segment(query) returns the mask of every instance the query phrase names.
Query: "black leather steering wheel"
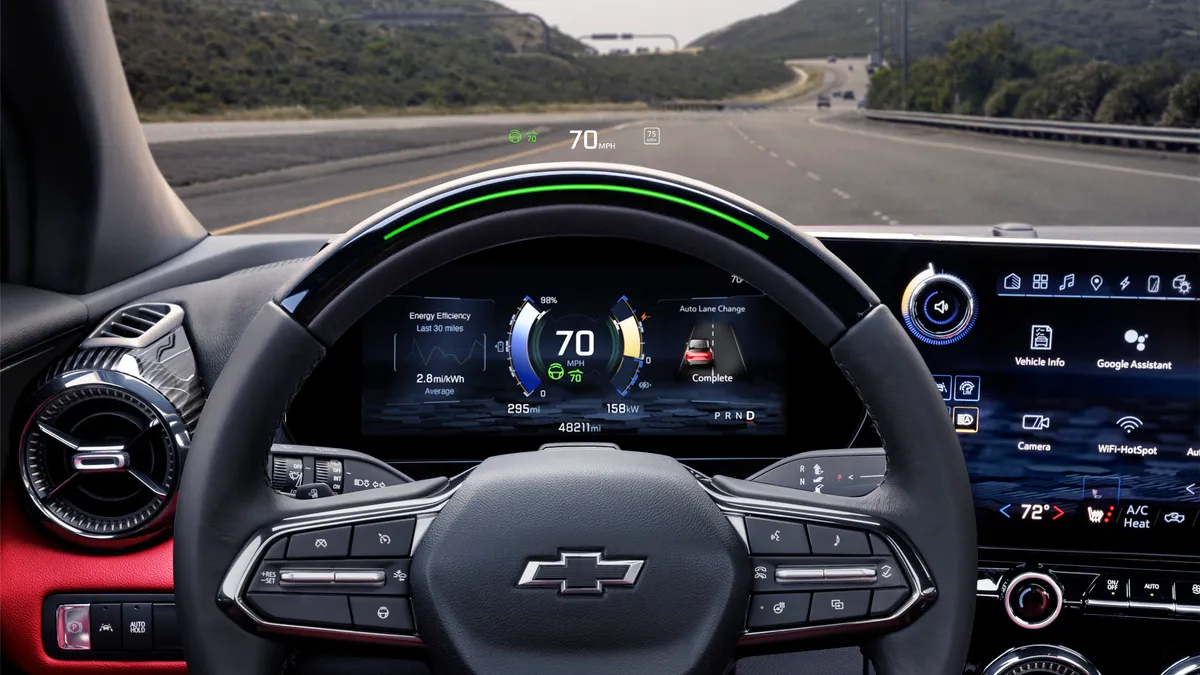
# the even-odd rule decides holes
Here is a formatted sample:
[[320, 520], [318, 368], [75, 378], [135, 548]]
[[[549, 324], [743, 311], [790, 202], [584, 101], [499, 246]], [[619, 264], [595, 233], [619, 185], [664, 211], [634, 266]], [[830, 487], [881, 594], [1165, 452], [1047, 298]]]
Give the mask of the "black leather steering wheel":
[[[427, 661], [435, 673], [721, 675], [745, 650], [791, 652], [826, 639], [861, 645], [881, 675], [958, 675], [964, 664], [975, 607], [976, 543], [972, 496], [961, 450], [929, 371], [895, 317], [845, 264], [777, 216], [734, 195], [678, 176], [609, 164], [544, 164], [480, 174], [426, 191], [373, 216], [324, 249], [252, 321], [212, 390], [182, 479], [175, 532], [175, 590], [189, 672], [199, 675], [278, 673], [298, 638], [411, 646], [402, 655]], [[429, 480], [315, 500], [296, 500], [271, 491], [264, 474], [265, 456], [292, 397], [328, 347], [386, 295], [429, 270], [478, 250], [535, 237], [623, 237], [675, 249], [739, 275], [804, 324], [828, 348], [868, 408], [888, 456], [887, 480], [863, 498], [838, 497], [695, 473], [665, 455], [578, 448], [496, 456], [456, 479]], [[813, 604], [809, 621], [783, 629], [746, 628], [764, 594], [802, 589]], [[388, 560], [346, 560], [349, 536], [382, 535], [381, 526], [410, 539]], [[807, 534], [812, 547], [773, 557], [754, 536], [764, 525]], [[826, 591], [852, 589], [871, 608], [843, 617], [840, 596]]]

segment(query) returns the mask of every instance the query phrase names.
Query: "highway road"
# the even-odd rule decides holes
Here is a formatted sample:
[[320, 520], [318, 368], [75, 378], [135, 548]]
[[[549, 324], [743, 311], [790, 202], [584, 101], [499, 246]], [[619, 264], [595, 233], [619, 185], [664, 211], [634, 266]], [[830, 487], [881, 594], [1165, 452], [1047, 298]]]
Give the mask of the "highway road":
[[[990, 225], [1009, 221], [1038, 225], [1151, 226], [1200, 226], [1200, 160], [1192, 157], [1021, 140], [866, 121], [854, 111], [855, 102], [836, 99], [831, 111], [817, 111], [814, 94], [762, 111], [694, 112], [635, 112], [458, 118], [402, 118], [398, 120], [346, 120], [270, 123], [269, 135], [286, 144], [298, 134], [361, 130], [364, 123], [377, 133], [391, 124], [444, 129], [464, 125], [495, 135], [499, 142], [447, 144], [446, 149], [388, 156], [379, 161], [309, 166], [265, 180], [182, 188], [185, 203], [212, 233], [297, 232], [338, 233], [405, 196], [468, 173], [525, 163], [575, 160], [630, 163], [687, 175], [743, 195], [808, 230], [836, 226]], [[209, 127], [190, 125], [148, 127], [146, 135], [158, 144], [210, 136], [236, 140], [250, 133], [243, 122]], [[867, 91], [863, 61], [842, 61], [835, 64], [811, 63], [829, 70], [821, 91], [852, 89], [859, 98]], [[615, 149], [572, 149], [568, 126], [599, 129], [601, 140], [615, 145]], [[510, 144], [502, 140], [512, 126], [539, 124], [555, 127], [532, 143]], [[660, 145], [643, 144], [645, 127], [660, 127]]]

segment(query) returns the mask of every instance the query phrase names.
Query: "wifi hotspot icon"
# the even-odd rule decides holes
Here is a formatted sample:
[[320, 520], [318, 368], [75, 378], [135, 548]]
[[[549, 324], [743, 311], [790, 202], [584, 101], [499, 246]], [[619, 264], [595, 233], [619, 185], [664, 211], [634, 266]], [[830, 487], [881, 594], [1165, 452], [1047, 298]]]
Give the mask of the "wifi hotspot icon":
[[1125, 416], [1117, 420], [1117, 425], [1124, 430], [1127, 434], [1140, 427], [1143, 426], [1143, 422], [1138, 417], [1132, 416]]

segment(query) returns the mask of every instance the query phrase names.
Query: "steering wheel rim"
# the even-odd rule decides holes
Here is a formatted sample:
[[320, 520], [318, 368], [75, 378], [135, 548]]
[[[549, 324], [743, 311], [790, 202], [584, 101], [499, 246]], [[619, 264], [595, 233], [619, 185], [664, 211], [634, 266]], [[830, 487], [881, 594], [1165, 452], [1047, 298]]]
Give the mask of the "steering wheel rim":
[[[348, 514], [385, 500], [404, 502], [445, 491], [444, 479], [302, 503], [274, 494], [263, 477], [264, 454], [293, 395], [333, 342], [386, 295], [426, 271], [474, 251], [529, 238], [553, 236], [612, 236], [674, 248], [739, 275], [781, 305], [829, 348], [866, 405], [888, 452], [889, 474], [879, 490], [861, 499], [839, 498], [719, 477], [708, 483], [730, 509], [735, 501], [769, 503], [778, 511], [818, 518], [827, 513], [856, 515], [899, 535], [888, 541], [909, 551], [931, 579], [925, 600], [885, 635], [871, 635], [863, 646], [882, 675], [958, 673], [964, 663], [974, 609], [975, 547], [974, 513], [964, 460], [929, 371], [896, 319], [855, 274], [814, 239], [797, 231], [781, 218], [734, 195], [682, 177], [632, 167], [600, 164], [549, 164], [507, 169], [458, 180], [406, 199], [359, 224], [312, 260], [301, 275], [266, 305], [242, 337], [210, 395], [183, 478], [175, 538], [175, 588], [189, 670], [199, 673], [276, 672], [287, 651], [278, 643], [244, 629], [231, 606], [218, 606], [217, 597], [236, 598], [243, 591], [230, 581], [230, 568], [261, 551], [261, 533], [280, 523], [299, 522], [332, 510]], [[455, 672], [489, 672], [463, 658], [440, 658], [448, 640], [429, 622], [433, 661]], [[717, 644], [705, 656], [706, 664], [731, 660], [734, 644]], [[714, 610], [714, 637], [728, 626], [731, 601]], [[714, 672], [681, 661], [660, 672]], [[730, 577], [731, 588], [744, 593], [745, 581]], [[505, 462], [484, 463], [485, 472]], [[429, 602], [414, 596], [418, 609]]]

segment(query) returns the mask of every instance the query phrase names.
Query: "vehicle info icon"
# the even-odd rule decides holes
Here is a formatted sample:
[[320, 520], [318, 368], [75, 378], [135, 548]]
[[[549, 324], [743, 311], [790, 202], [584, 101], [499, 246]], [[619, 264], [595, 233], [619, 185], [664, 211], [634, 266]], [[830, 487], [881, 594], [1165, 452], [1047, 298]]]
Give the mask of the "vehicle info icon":
[[1047, 351], [1052, 349], [1053, 339], [1053, 328], [1048, 325], [1031, 325], [1030, 349]]
[[644, 145], [659, 145], [661, 140], [661, 131], [659, 127], [646, 127], [644, 130]]

